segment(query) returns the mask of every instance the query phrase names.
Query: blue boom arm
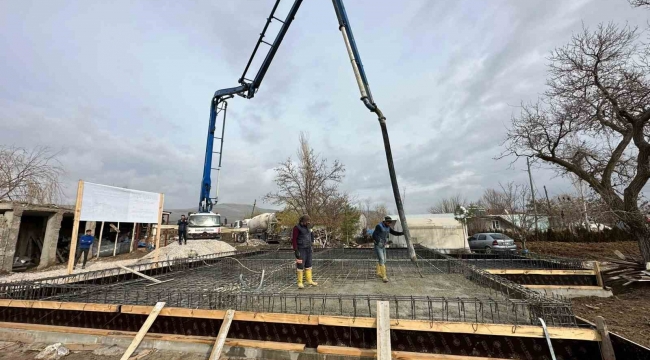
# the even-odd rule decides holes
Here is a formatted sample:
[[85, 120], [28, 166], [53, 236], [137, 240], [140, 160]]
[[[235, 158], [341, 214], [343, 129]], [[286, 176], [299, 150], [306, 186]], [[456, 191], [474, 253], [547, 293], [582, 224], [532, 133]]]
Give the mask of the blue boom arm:
[[[262, 81], [281, 43], [303, 0], [295, 0], [285, 20], [278, 19], [274, 14], [281, 0], [277, 0], [259, 38], [242, 75], [239, 80], [240, 86], [233, 88], [220, 90], [216, 92], [211, 105], [210, 122], [199, 211], [211, 211], [213, 204], [210, 195], [213, 145], [216, 117], [222, 110], [224, 114], [224, 127], [226, 107], [224, 100], [236, 94], [249, 99], [254, 96]], [[409, 251], [409, 255], [412, 261], [416, 261], [416, 255], [410, 240], [410, 235], [397, 182], [385, 117], [373, 99], [344, 5], [342, 0], [332, 0], [339, 25], [361, 95], [361, 100], [368, 109], [377, 115], [381, 128], [390, 177], [396, 205]], [[246, 79], [246, 75], [259, 48], [262, 43], [271, 46], [258, 72], [253, 80]], [[272, 20], [280, 21], [282, 26], [272, 44], [263, 40], [267, 29]], [[221, 163], [221, 150], [219, 156], [219, 168]], [[223, 134], [220, 142], [223, 146]]]
[[[295, 0], [285, 19], [281, 20], [274, 15], [281, 0], [277, 0], [270, 14], [242, 75], [239, 80], [240, 86], [218, 90], [213, 96], [210, 107], [210, 115], [203, 172], [200, 195], [199, 212], [210, 212], [219, 199], [211, 197], [212, 179], [211, 181], [212, 170], [220, 170], [223, 148], [223, 136], [225, 128], [225, 119], [227, 107], [226, 100], [236, 95], [249, 99], [254, 97], [265, 76], [267, 71], [303, 0]], [[246, 76], [261, 44], [265, 44], [270, 47], [254, 79], [250, 80]], [[272, 44], [264, 40], [268, 26], [274, 20], [281, 22], [282, 25], [276, 36]], [[214, 152], [214, 144], [217, 116], [223, 113], [222, 137], [218, 138], [221, 144], [219, 152]], [[219, 163], [217, 168], [212, 167], [213, 154], [219, 154]]]

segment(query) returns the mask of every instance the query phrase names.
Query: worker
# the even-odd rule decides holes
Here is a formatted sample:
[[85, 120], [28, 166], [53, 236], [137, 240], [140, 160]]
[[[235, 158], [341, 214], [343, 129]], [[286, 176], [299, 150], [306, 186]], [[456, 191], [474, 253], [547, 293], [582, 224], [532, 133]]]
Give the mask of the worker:
[[183, 245], [183, 240], [186, 245], [187, 241], [186, 235], [187, 229], [187, 227], [188, 223], [185, 217], [185, 215], [181, 215], [181, 219], [177, 222], [178, 228], [178, 233], [179, 245]]
[[75, 268], [82, 253], [83, 253], [83, 258], [82, 269], [84, 269], [87, 261], [88, 255], [91, 249], [94, 242], [94, 237], [92, 234], [92, 230], [88, 229], [85, 235], [81, 236], [79, 243], [79, 248], [76, 254], [74, 266]]
[[299, 223], [293, 228], [292, 237], [292, 245], [295, 252], [297, 271], [297, 284], [299, 289], [304, 288], [303, 281], [303, 272], [304, 272], [307, 285], [317, 286], [318, 284], [312, 280], [312, 245], [314, 241], [314, 236], [311, 227], [310, 217], [307, 215], [300, 216]]
[[374, 249], [378, 259], [377, 270], [377, 274], [385, 283], [389, 281], [387, 275], [385, 263], [386, 259], [386, 247], [389, 243], [388, 238], [390, 233], [395, 236], [403, 236], [402, 232], [395, 231], [391, 227], [393, 220], [390, 216], [385, 216], [384, 220], [377, 225], [372, 233], [372, 237], [374, 241]]

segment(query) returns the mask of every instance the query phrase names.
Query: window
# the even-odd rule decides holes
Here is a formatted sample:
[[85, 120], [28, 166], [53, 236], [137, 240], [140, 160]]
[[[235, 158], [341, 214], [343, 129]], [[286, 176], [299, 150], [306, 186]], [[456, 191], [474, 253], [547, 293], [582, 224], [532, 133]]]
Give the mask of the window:
[[512, 239], [508, 236], [504, 234], [498, 234], [494, 233], [496, 234], [491, 234], [491, 237], [496, 240], [510, 240]]
[[216, 215], [192, 215], [189, 217], [188, 224], [189, 226], [206, 227], [221, 226], [220, 221], [220, 216]]
[[479, 235], [478, 238], [478, 240], [486, 240], [486, 235]]
[[468, 241], [472, 241], [476, 240], [476, 237], [474, 236], [472, 236], [468, 238]]
[[499, 220], [492, 220], [492, 229], [498, 230], [499, 228], [500, 230], [500, 225]]

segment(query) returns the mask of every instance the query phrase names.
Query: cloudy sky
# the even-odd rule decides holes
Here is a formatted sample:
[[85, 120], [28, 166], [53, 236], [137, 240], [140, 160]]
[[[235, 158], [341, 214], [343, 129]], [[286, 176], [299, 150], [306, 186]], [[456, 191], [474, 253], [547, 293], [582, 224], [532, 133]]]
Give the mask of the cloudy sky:
[[[236, 85], [274, 0], [168, 1], [49, 1], [5, 0], [0, 2], [0, 144], [31, 148], [39, 144], [58, 152], [66, 173], [64, 178], [67, 198], [73, 198], [77, 179], [165, 193], [167, 208], [194, 207], [198, 202], [210, 101], [215, 90]], [[497, 161], [506, 127], [521, 101], [533, 101], [543, 92], [548, 51], [566, 43], [574, 31], [608, 21], [645, 27], [650, 11], [631, 8], [625, 0], [491, 0], [487, 1], [407, 0], [346, 0], [346, 6], [374, 96], [387, 118], [400, 185], [406, 192], [406, 212], [422, 213], [438, 199], [458, 192], [474, 199], [486, 189], [507, 181], [526, 182], [525, 164], [517, 163], [508, 170], [511, 159]], [[338, 159], [346, 165], [347, 175], [342, 186], [358, 198], [394, 206], [377, 118], [362, 105], [330, 0], [305, 0], [255, 99], [234, 98], [229, 102], [220, 202], [251, 203], [273, 189], [273, 167], [296, 152], [300, 131], [308, 132], [314, 149], [327, 159]], [[536, 187], [547, 186], [551, 194], [571, 190], [571, 185], [548, 170], [533, 169]], [[292, 1], [284, 0], [278, 16], [283, 17]]]

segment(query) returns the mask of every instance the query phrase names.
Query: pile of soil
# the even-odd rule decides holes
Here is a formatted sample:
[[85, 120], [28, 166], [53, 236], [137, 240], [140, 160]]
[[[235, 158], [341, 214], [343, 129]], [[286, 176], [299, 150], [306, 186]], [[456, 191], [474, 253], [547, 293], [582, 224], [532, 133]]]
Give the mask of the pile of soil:
[[575, 315], [594, 323], [597, 316], [603, 316], [607, 325], [609, 330], [631, 340], [647, 347], [650, 347], [650, 286], [639, 284], [630, 289], [625, 293], [621, 293], [609, 298], [588, 297], [586, 298], [572, 298], [573, 308]]
[[[617, 258], [614, 254], [614, 250], [618, 250], [626, 255], [640, 256], [640, 251], [637, 242], [630, 241], [620, 242], [577, 243], [557, 242], [535, 241], [533, 242], [527, 242], [527, 246], [530, 251], [536, 253], [562, 257], [577, 258], [588, 260], [596, 260], [605, 261], [609, 258]], [[521, 248], [521, 242], [517, 245]]]

